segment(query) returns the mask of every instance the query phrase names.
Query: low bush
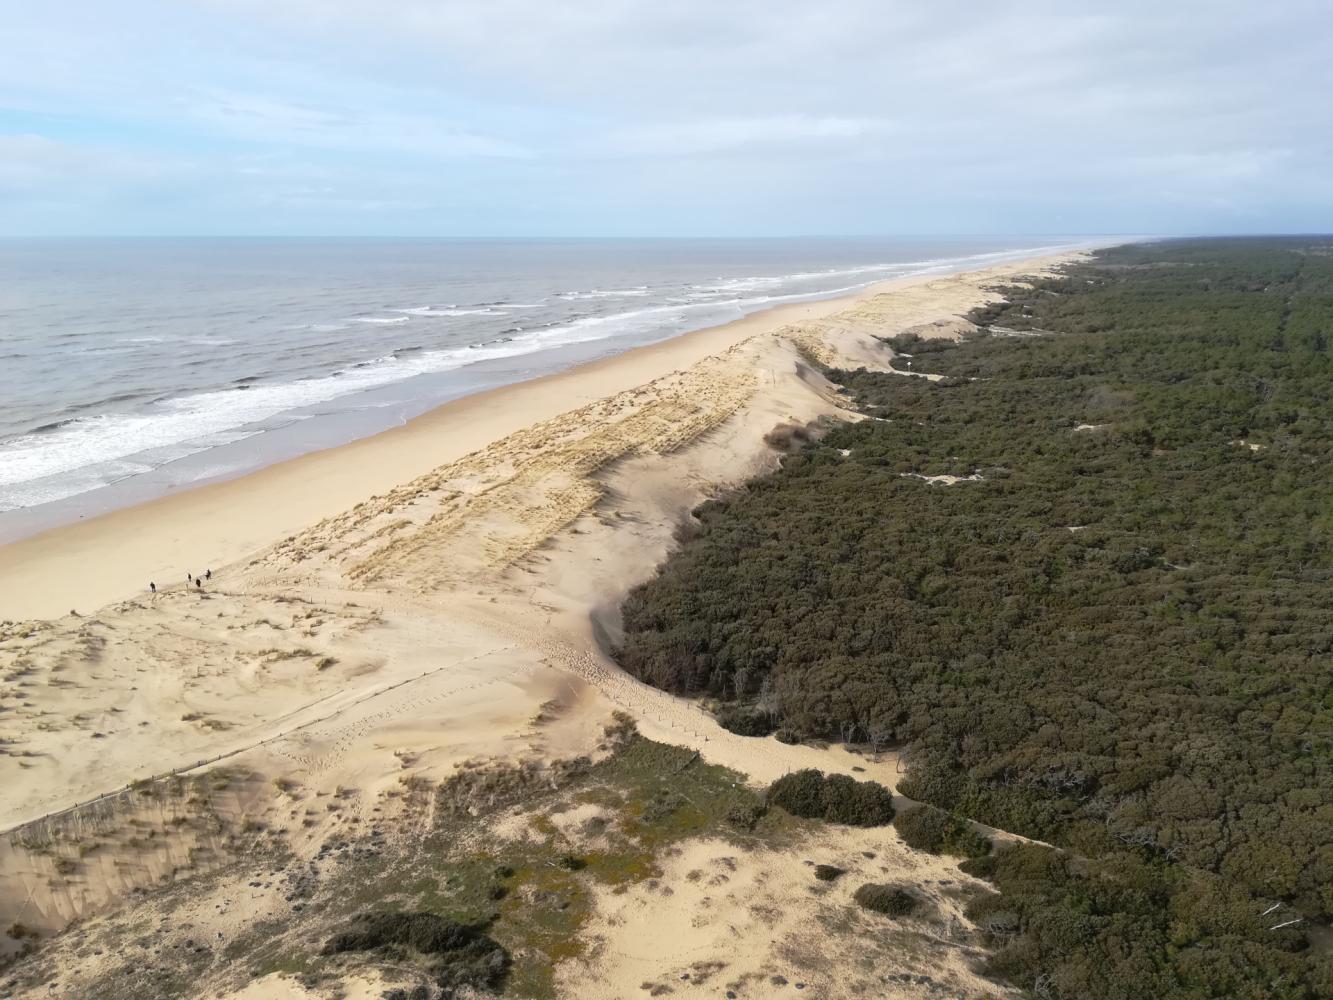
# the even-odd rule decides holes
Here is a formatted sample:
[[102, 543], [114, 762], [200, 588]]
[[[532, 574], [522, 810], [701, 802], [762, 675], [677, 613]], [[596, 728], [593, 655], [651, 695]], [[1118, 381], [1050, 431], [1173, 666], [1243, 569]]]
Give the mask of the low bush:
[[756, 802], [748, 802], [735, 805], [727, 812], [726, 819], [731, 826], [743, 831], [752, 832], [767, 811], [766, 805]]
[[823, 864], [819, 864], [814, 866], [814, 877], [818, 880], [826, 882], [831, 882], [835, 880], [845, 873], [845, 869], [840, 868], [832, 865]]
[[779, 807], [795, 816], [811, 819], [822, 819], [824, 815], [824, 805], [822, 795], [824, 774], [815, 769], [804, 769], [783, 776], [770, 785], [767, 795], [769, 804]]
[[763, 737], [772, 733], [776, 727], [770, 713], [745, 706], [725, 706], [717, 711], [716, 716], [719, 725], [735, 734], [750, 737]]
[[354, 918], [354, 928], [335, 935], [325, 944], [324, 954], [329, 955], [357, 951], [382, 951], [393, 954], [409, 950], [431, 959], [429, 971], [446, 996], [453, 996], [458, 988], [494, 989], [502, 985], [512, 962], [508, 952], [486, 934], [483, 927], [459, 923], [428, 912], [383, 912], [361, 914]]
[[765, 434], [763, 439], [765, 443], [776, 450], [785, 452], [795, 450], [809, 443], [812, 438], [810, 431], [804, 426], [791, 423], [781, 423]]
[[937, 854], [948, 854], [972, 858], [987, 855], [991, 849], [991, 842], [965, 822], [944, 811], [928, 805], [923, 805], [895, 814], [894, 825], [907, 846]]
[[859, 782], [845, 775], [827, 775], [813, 768], [789, 773], [774, 782], [768, 790], [768, 803], [799, 817], [855, 826], [876, 826], [890, 823], [894, 815], [891, 793], [876, 782]]
[[865, 883], [857, 889], [853, 897], [856, 903], [862, 907], [887, 916], [898, 917], [910, 915], [920, 906], [920, 899], [901, 887], [874, 883]]
[[825, 778], [822, 796], [824, 803], [824, 817], [827, 821], [852, 826], [877, 826], [889, 824], [894, 818], [892, 794], [879, 783], [867, 781], [857, 781], [846, 775], [834, 774]]

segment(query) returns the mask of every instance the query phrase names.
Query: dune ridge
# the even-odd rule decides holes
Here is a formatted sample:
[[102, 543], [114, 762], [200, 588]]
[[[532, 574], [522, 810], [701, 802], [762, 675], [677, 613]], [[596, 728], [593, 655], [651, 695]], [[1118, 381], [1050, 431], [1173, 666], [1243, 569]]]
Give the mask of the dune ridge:
[[[178, 523], [253, 486], [261, 499], [303, 481], [316, 492], [336, 474], [337, 484], [309, 501], [276, 502], [262, 526], [220, 526], [218, 552], [278, 529], [284, 536], [218, 567], [202, 590], [177, 585], [104, 605], [94, 614], [0, 624], [0, 767], [7, 789], [0, 816], [8, 847], [0, 855], [0, 927], [17, 922], [48, 933], [111, 910], [132, 893], [206, 874], [250, 838], [278, 839], [298, 856], [311, 856], [329, 834], [405, 814], [415, 781], [437, 781], [469, 761], [571, 756], [588, 752], [613, 709], [629, 714], [650, 739], [686, 747], [761, 784], [802, 766], [895, 782], [897, 759], [738, 737], [722, 729], [696, 705], [641, 684], [620, 671], [603, 651], [616, 636], [618, 601], [662, 560], [682, 519], [704, 498], [772, 467], [780, 456], [764, 440], [777, 425], [857, 419], [810, 361], [893, 368], [893, 353], [877, 339], [906, 331], [955, 338], [967, 328], [962, 314], [993, 297], [995, 285], [1072, 260], [1068, 253], [955, 275], [894, 281], [847, 300], [776, 310], [432, 413], [404, 435], [387, 434], [226, 484], [49, 534], [0, 552], [0, 599], [19, 594], [29, 576], [38, 606], [49, 606], [51, 586], [79, 551], [114, 552], [126, 527], [141, 527], [146, 561], [163, 560]], [[572, 996], [607, 970], [595, 963], [562, 967], [559, 979]], [[639, 956], [657, 947], [663, 968], [674, 967], [669, 941], [630, 946], [608, 926], [600, 933]], [[227, 801], [188, 788], [209, 786], [215, 760], [225, 759]], [[66, 968], [68, 984], [90, 981], [104, 965], [86, 958]], [[76, 607], [94, 601], [112, 582], [68, 587]], [[966, 996], [1001, 993], [955, 965]], [[143, 795], [169, 786], [179, 801], [170, 816]], [[695, 951], [726, 955], [727, 935], [703, 933]], [[143, 836], [124, 834], [138, 822], [164, 860], [143, 864]], [[218, 972], [217, 996], [240, 987]], [[292, 519], [313, 512], [305, 526], [288, 532]], [[764, 934], [764, 922], [750, 920], [745, 934]], [[87, 861], [88, 829], [100, 847]], [[97, 807], [70, 808], [100, 795]]]

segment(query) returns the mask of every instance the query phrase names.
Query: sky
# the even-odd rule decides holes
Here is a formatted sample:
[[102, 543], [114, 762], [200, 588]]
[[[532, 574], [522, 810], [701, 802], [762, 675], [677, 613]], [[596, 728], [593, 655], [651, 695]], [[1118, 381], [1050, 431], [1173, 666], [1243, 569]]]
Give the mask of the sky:
[[770, 236], [812, 234], [1135, 234], [1333, 231], [1333, 20], [1327, 0], [1058, 0], [470, 0], [7, 0], [0, 40], [0, 235]]

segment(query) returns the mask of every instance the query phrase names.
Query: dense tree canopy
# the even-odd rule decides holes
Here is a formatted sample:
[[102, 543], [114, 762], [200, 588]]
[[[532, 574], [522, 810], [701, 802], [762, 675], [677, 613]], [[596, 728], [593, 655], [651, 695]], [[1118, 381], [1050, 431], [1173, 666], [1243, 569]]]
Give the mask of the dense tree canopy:
[[[1321, 953], [1306, 951], [1306, 932], [1333, 912], [1333, 392], [1333, 240], [1181, 240], [1107, 250], [1061, 275], [1006, 290], [1006, 300], [975, 313], [982, 332], [957, 345], [896, 339], [917, 370], [948, 375], [941, 383], [866, 371], [830, 373], [873, 418], [840, 428], [785, 459], [780, 471], [698, 510], [698, 528], [655, 578], [626, 600], [621, 663], [653, 684], [765, 711], [785, 730], [901, 747], [910, 768], [902, 791], [958, 814], [1063, 845], [1082, 857], [1154, 866], [1162, 915], [1202, 880], [1245, 912], [1272, 911], [1303, 922], [1277, 933], [1253, 923], [1227, 928], [1244, 940], [1255, 983], [1287, 984], [1272, 995], [1314, 996]], [[1224, 996], [1198, 978], [1198, 949], [1216, 946], [1216, 933], [1192, 924], [1143, 936], [1158, 973], [1184, 996]], [[945, 487], [919, 478], [943, 474], [974, 478]], [[1005, 969], [1030, 987], [1045, 971]]]

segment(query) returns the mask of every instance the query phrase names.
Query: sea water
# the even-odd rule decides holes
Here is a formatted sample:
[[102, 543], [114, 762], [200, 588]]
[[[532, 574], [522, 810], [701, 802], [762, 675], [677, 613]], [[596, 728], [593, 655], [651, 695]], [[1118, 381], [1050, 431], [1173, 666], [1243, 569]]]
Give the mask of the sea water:
[[0, 540], [345, 441], [393, 426], [443, 401], [733, 319], [776, 304], [839, 295], [887, 278], [978, 267], [1079, 242], [1060, 237], [962, 238], [691, 240], [233, 239], [37, 239], [0, 241]]

